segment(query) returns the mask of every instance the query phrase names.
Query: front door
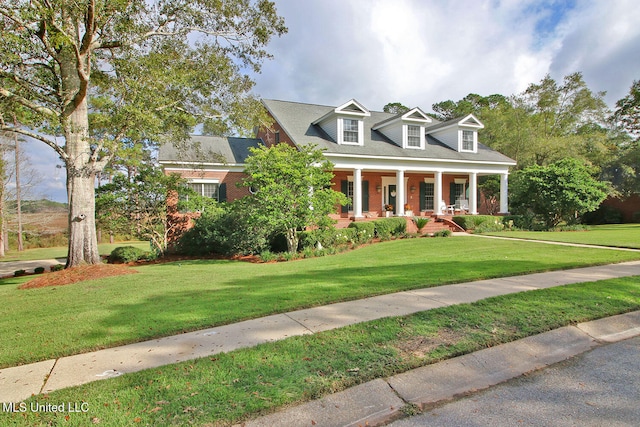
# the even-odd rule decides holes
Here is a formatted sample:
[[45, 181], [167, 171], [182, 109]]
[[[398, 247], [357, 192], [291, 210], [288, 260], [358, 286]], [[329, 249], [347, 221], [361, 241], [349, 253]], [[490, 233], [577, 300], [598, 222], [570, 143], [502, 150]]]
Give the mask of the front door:
[[388, 193], [387, 197], [388, 203], [389, 204], [393, 206], [393, 211], [394, 215], [397, 211], [396, 200], [396, 185], [388, 185]]

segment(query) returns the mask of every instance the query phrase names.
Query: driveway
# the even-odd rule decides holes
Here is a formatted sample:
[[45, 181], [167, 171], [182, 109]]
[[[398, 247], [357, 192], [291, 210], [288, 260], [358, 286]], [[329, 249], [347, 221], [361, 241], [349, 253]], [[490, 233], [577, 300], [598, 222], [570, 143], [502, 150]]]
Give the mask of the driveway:
[[60, 264], [64, 265], [66, 262], [66, 258], [60, 258], [58, 259], [32, 260], [30, 261], [18, 261], [0, 262], [0, 277], [4, 277], [13, 276], [15, 271], [20, 270], [24, 270], [28, 272], [33, 272], [35, 268], [40, 267], [44, 267], [45, 271], [49, 271], [51, 266]]

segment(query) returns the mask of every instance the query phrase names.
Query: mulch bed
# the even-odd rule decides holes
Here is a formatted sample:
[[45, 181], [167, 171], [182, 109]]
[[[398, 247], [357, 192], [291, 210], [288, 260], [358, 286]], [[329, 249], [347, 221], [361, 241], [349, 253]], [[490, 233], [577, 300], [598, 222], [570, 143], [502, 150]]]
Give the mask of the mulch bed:
[[70, 268], [59, 271], [46, 273], [39, 276], [19, 286], [18, 289], [30, 289], [55, 286], [62, 286], [82, 281], [114, 276], [137, 273], [137, 271], [124, 264], [99, 264], [95, 265], [87, 265]]

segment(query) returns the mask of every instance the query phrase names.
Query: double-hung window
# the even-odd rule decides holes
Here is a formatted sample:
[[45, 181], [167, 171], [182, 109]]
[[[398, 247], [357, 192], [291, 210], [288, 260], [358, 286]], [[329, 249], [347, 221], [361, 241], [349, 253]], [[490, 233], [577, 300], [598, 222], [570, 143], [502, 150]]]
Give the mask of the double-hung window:
[[473, 131], [467, 130], [463, 130], [462, 133], [462, 151], [475, 151], [474, 148], [474, 136], [475, 132]]
[[359, 125], [358, 120], [350, 119], [343, 119], [343, 142], [348, 143], [352, 143], [359, 144]]
[[407, 147], [420, 148], [421, 144], [420, 126], [412, 125], [407, 125]]
[[219, 196], [219, 183], [188, 183], [189, 187], [196, 193], [201, 196], [218, 200]]

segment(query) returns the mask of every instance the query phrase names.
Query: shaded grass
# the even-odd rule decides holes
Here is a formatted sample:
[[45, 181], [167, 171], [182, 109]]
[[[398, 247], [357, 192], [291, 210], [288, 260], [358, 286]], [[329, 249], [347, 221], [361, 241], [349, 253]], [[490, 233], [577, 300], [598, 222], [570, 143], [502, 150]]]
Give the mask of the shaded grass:
[[[4, 258], [0, 258], [0, 262], [21, 261], [67, 258], [67, 246], [59, 246], [61, 247], [41, 248], [28, 249], [21, 252], [13, 251], [8, 252]], [[101, 255], [109, 255], [114, 248], [121, 246], [134, 246], [147, 251], [150, 249], [150, 244], [146, 241], [127, 241], [123, 242], [117, 242], [113, 244], [107, 243], [97, 245]]]
[[587, 248], [555, 247], [519, 241], [492, 240], [460, 237], [448, 239], [414, 239], [385, 242], [335, 256], [274, 264], [255, 264], [233, 261], [209, 260], [182, 262], [135, 267], [139, 274], [82, 282], [67, 286], [18, 291], [14, 286], [0, 286], [0, 296], [3, 302], [0, 313], [0, 367], [16, 365], [119, 345], [318, 305], [411, 289], [497, 277], [640, 259], [640, 254]]
[[[463, 354], [571, 324], [640, 309], [640, 276], [564, 286], [496, 297], [474, 303], [435, 309], [407, 316], [387, 318], [346, 327], [309, 336], [302, 336], [196, 360], [135, 373], [113, 379], [50, 393], [44, 401], [54, 404], [62, 402], [87, 402], [90, 410], [85, 414], [71, 414], [67, 420], [64, 414], [2, 414], [5, 424], [26, 422], [30, 425], [47, 425], [59, 422], [72, 426], [88, 425], [97, 420], [104, 425], [127, 425], [134, 424], [175, 426], [192, 424], [201, 425], [229, 425], [294, 404], [300, 403], [374, 379], [391, 375]], [[42, 401], [42, 395], [34, 400]]]
[[549, 231], [512, 231], [485, 233], [487, 235], [549, 241], [619, 247], [640, 249], [640, 224], [610, 224], [606, 225], [593, 226], [587, 231], [569, 231], [565, 232]]

